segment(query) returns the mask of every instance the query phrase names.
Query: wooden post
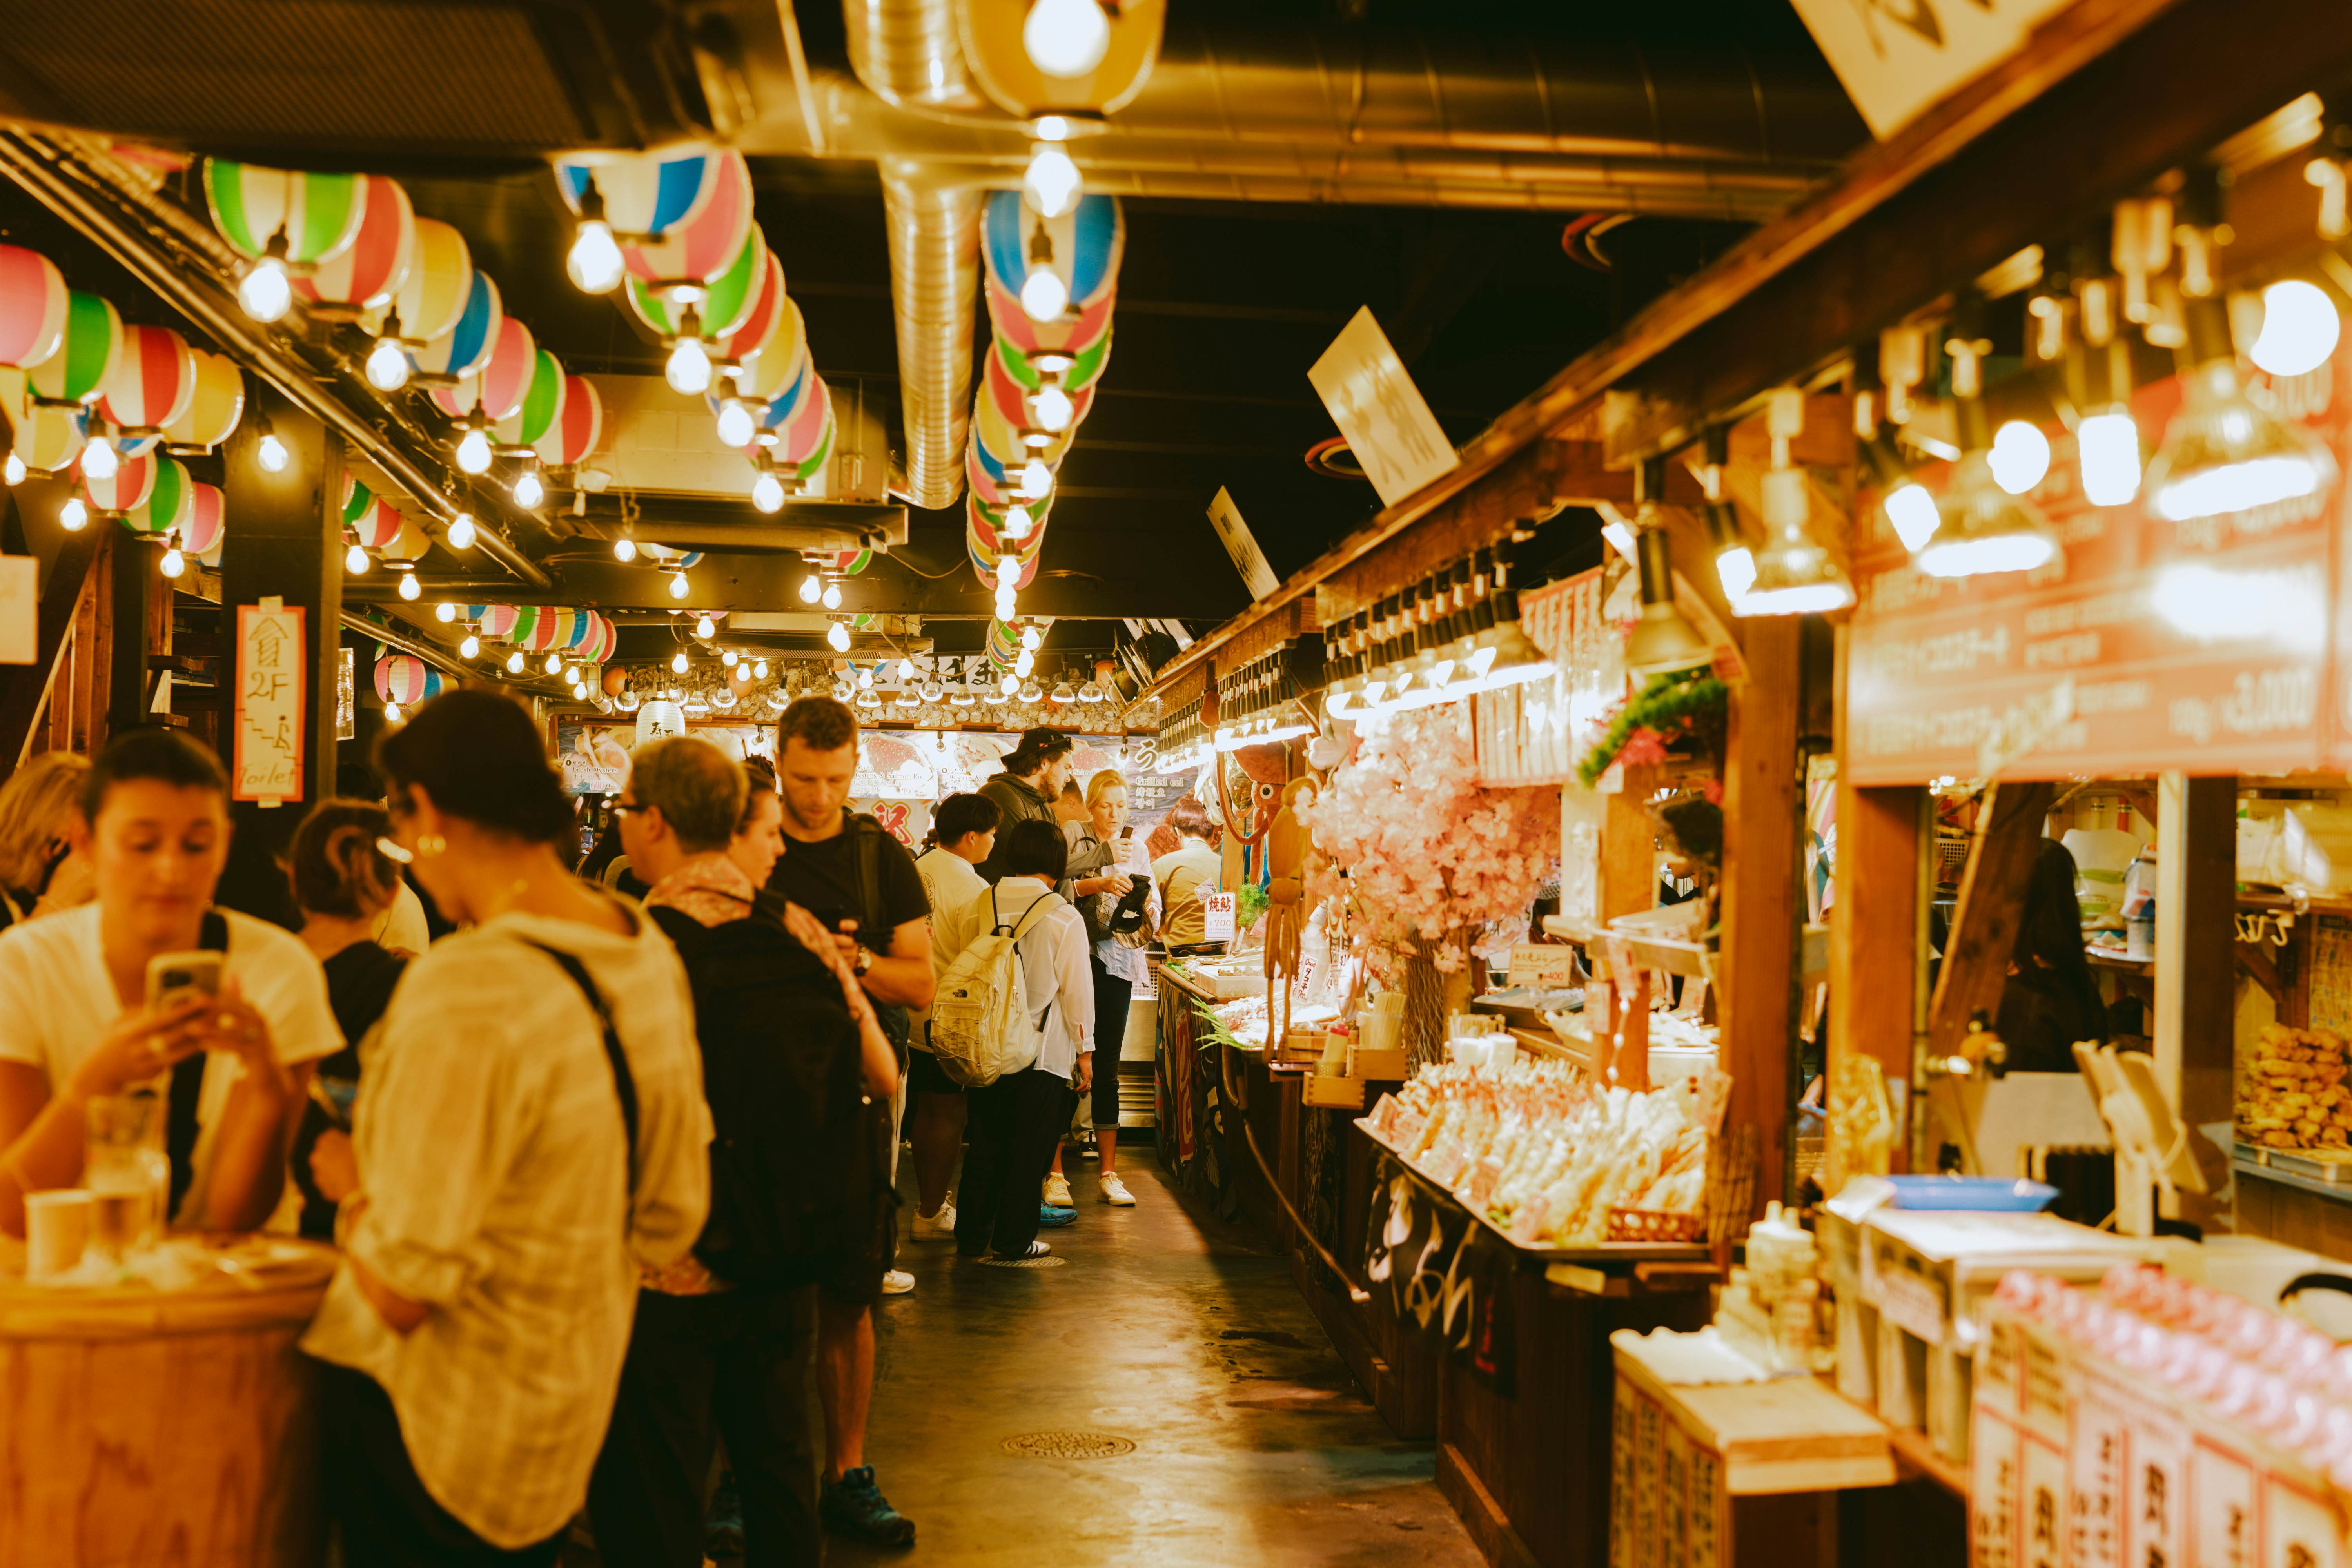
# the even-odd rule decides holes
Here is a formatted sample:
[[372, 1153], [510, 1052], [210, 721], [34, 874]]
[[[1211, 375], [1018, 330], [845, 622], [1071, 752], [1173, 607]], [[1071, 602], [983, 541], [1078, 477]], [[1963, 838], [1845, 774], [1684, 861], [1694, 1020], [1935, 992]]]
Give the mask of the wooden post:
[[2235, 777], [2192, 778], [2168, 772], [2158, 781], [2158, 875], [2153, 1049], [2158, 1080], [2191, 1132], [2192, 1148], [2200, 1145], [2195, 1131], [2200, 1124], [2231, 1121], [2233, 1110], [2233, 1018], [2235, 994]]
[[[1850, 639], [1847, 626], [1836, 628], [1837, 692], [1834, 745], [1838, 766], [1829, 946], [1829, 1037], [1826, 1071], [1833, 1092], [1843, 1060], [1857, 1055], [1875, 1059], [1888, 1082], [1890, 1100], [1899, 1109], [1908, 1103], [1917, 1001], [1922, 893], [1919, 876], [1927, 792], [1924, 786], [1860, 787], [1851, 782], [1844, 695]], [[1898, 1125], [1894, 1137], [1894, 1170], [1904, 1170], [1907, 1134]]]
[[1795, 617], [1760, 617], [1747, 623], [1744, 651], [1749, 679], [1731, 694], [1725, 760], [1723, 875], [1721, 879], [1718, 1010], [1721, 1064], [1733, 1079], [1726, 1125], [1757, 1127], [1759, 1161], [1754, 1204], [1784, 1197], [1790, 1151], [1789, 1133], [1798, 983], [1795, 961], [1803, 910], [1796, 868], [1802, 810], [1797, 759], [1801, 674], [1801, 626]]
[[110, 574], [110, 595], [105, 610], [112, 630], [110, 660], [107, 668], [106, 733], [110, 736], [150, 722], [148, 694], [150, 673], [149, 648], [154, 636], [155, 585], [161, 582], [159, 553], [121, 531], [120, 524], [110, 518], [93, 518], [89, 531], [105, 531]]
[[2045, 819], [2055, 795], [2055, 784], [2044, 782], [2011, 782], [1989, 785], [1968, 859], [1929, 1013], [1927, 1050], [1931, 1058], [1948, 1058], [1959, 1048], [1974, 1015], [1997, 1013], [2032, 871], [2045, 835]]

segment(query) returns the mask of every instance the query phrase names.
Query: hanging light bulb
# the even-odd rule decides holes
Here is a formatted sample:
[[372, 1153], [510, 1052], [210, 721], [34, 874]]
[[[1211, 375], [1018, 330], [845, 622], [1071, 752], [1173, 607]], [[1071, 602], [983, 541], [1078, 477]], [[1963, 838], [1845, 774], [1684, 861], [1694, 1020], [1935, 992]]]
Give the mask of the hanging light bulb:
[[755, 508], [762, 513], [772, 514], [781, 510], [785, 499], [783, 485], [779, 478], [773, 471], [763, 469], [758, 474], [751, 489], [751, 499]]
[[1060, 216], [1075, 205], [1082, 187], [1082, 175], [1065, 147], [1055, 142], [1035, 142], [1022, 182], [1024, 200], [1034, 214], [1048, 220]]
[[717, 434], [722, 445], [733, 448], [741, 448], [752, 441], [756, 433], [756, 424], [750, 409], [740, 397], [730, 396], [722, 401], [717, 416]]
[[369, 383], [378, 390], [386, 393], [397, 392], [407, 384], [412, 369], [409, 356], [392, 329], [397, 319], [396, 315], [389, 319], [385, 334], [376, 338], [364, 362], [364, 374]]
[[998, 690], [1005, 697], [1010, 697], [1019, 689], [1019, 678], [1012, 673], [1006, 673], [998, 683]]
[[690, 590], [688, 579], [683, 571], [675, 572], [669, 581], [668, 590], [672, 598], [684, 599]]
[[481, 650], [481, 647], [478, 636], [469, 631], [460, 643], [459, 647], [461, 658], [470, 660], [478, 657]]
[[870, 689], [875, 682], [875, 670], [871, 668], [860, 668], [858, 672], [857, 684], [861, 689]]
[[543, 662], [542, 668], [545, 673], [552, 676], [562, 669], [563, 662], [561, 655], [551, 652]]
[[78, 531], [87, 524], [89, 513], [85, 503], [79, 496], [68, 499], [61, 507], [59, 512], [59, 523], [67, 531]]
[[567, 271], [573, 283], [584, 292], [598, 295], [608, 293], [619, 286], [625, 268], [622, 251], [605, 217], [603, 198], [592, 181], [581, 196], [581, 217], [566, 259]]
[[446, 602], [436, 603], [435, 613], [437, 619], [446, 624], [453, 623], [457, 617], [457, 607], [454, 604]]
[[5, 456], [5, 463], [0, 463], [0, 477], [5, 477], [5, 484], [12, 488], [22, 483], [27, 473], [26, 468], [21, 458], [12, 451]]
[[1049, 76], [1068, 79], [1087, 76], [1101, 64], [1110, 44], [1110, 26], [1098, 0], [1037, 0], [1028, 11], [1021, 32], [1024, 48], [1033, 65]]
[[1055, 478], [1053, 470], [1041, 458], [1032, 458], [1022, 467], [1017, 479], [1017, 487], [1020, 494], [1030, 500], [1042, 500], [1051, 492]]
[[1075, 404], [1067, 392], [1058, 385], [1048, 384], [1026, 395], [1026, 413], [1035, 426], [1050, 434], [1058, 435], [1069, 427], [1075, 414]]
[[588, 690], [584, 683], [574, 681], [571, 687], [575, 700], [584, 700], [588, 695]]
[[822, 596], [823, 606], [827, 610], [837, 610], [843, 603], [843, 595], [839, 584], [835, 583], [826, 583]]
[[1017, 601], [1015, 591], [1009, 587], [999, 589], [994, 600], [994, 608], [997, 619], [1009, 622], [1017, 612]]
[[2340, 316], [2326, 292], [2313, 284], [2296, 279], [2271, 284], [2263, 293], [2263, 310], [2261, 331], [2247, 354], [2255, 365], [2274, 376], [2300, 376], [2326, 363], [2336, 348], [2341, 331]]
[[811, 574], [803, 576], [799, 588], [799, 596], [803, 604], [816, 604], [820, 599], [824, 591], [822, 582], [816, 574]]
[[582, 678], [582, 672], [580, 668], [576, 663], [568, 665], [564, 671], [564, 679], [571, 683], [579, 683]]
[[1024, 648], [1017, 655], [1014, 665], [1014, 674], [1025, 677], [1031, 673], [1034, 665], [1034, 655]]
[[1002, 515], [999, 531], [1004, 539], [1016, 542], [1025, 539], [1030, 533], [1033, 524], [1032, 514], [1025, 506], [1016, 503], [1007, 507]]
[[85, 479], [102, 482], [111, 479], [119, 472], [120, 463], [119, 454], [110, 438], [100, 437], [92, 439], [86, 445], [80, 456], [80, 470]]
[[510, 652], [503, 666], [509, 674], [520, 674], [524, 670], [526, 662], [524, 655], [520, 649]]
[[707, 640], [715, 635], [715, 622], [708, 613], [704, 613], [698, 619], [694, 634], [698, 637]]
[[470, 475], [478, 475], [487, 471], [492, 460], [493, 451], [487, 431], [478, 425], [469, 425], [456, 448], [456, 460], [460, 469]]
[[683, 675], [687, 672], [689, 663], [688, 654], [682, 648], [674, 655], [669, 666], [676, 674]]
[[2039, 427], [2023, 419], [2011, 419], [1997, 428], [1988, 459], [1997, 483], [2011, 495], [2024, 495], [2040, 483], [2050, 467], [2051, 450], [2048, 439]]
[[384, 704], [383, 711], [385, 722], [398, 724], [402, 719], [402, 710], [399, 703], [389, 701]]
[[292, 290], [286, 262], [288, 247], [286, 235], [282, 227], [269, 238], [265, 254], [249, 264], [238, 285], [237, 295], [240, 307], [251, 319], [267, 324], [284, 318], [291, 305]]
[[545, 500], [545, 486], [536, 468], [527, 467], [515, 479], [511, 492], [516, 504], [527, 510], [537, 508]]
[[1034, 652], [1042, 646], [1042, 637], [1037, 626], [1030, 626], [1023, 628], [1019, 640], [1022, 650]]
[[1808, 503], [1803, 472], [1795, 468], [1775, 468], [1764, 474], [1763, 517], [1771, 538], [1752, 565], [1753, 584], [1735, 604], [1739, 614], [1748, 616], [1831, 613], [1850, 606], [1854, 601], [1853, 587], [1826, 550], [1814, 540], [1807, 525]]
[[290, 455], [284, 442], [265, 419], [258, 436], [256, 452], [257, 463], [267, 473], [282, 473], [289, 465]]
[[830, 623], [827, 634], [827, 643], [836, 651], [846, 651], [850, 644], [850, 640], [846, 626], [837, 620]]
[[348, 548], [344, 560], [346, 572], [355, 575], [365, 574], [370, 567], [370, 557], [365, 549], [354, 542]]
[[402, 600], [414, 602], [421, 596], [421, 588], [413, 571], [401, 574], [399, 581], [399, 594]]
[[739, 658], [736, 650], [730, 648], [721, 649], [721, 665], [731, 668], [736, 663]]
[[446, 541], [450, 547], [457, 550], [467, 550], [472, 548], [476, 542], [478, 531], [476, 522], [469, 512], [459, 511], [451, 521], [446, 531]]
[[697, 324], [696, 313], [689, 308], [681, 323], [688, 332], [677, 339], [666, 363], [665, 376], [673, 389], [686, 395], [699, 395], [706, 392], [711, 381], [712, 366], [709, 350], [693, 331]]
[[184, 558], [181, 551], [176, 548], [166, 549], [160, 563], [160, 570], [163, 576], [174, 579], [180, 577], [184, 570]]
[[754, 679], [764, 680], [770, 678], [770, 667], [768, 661], [762, 658], [755, 662], [752, 672]]
[[637, 552], [637, 548], [633, 539], [624, 536], [614, 540], [613, 548], [615, 559], [625, 563], [635, 562]]
[[2137, 426], [2126, 404], [2116, 403], [2084, 417], [2076, 430], [2078, 458], [2085, 496], [2094, 505], [2105, 507], [2128, 503], [2138, 491], [2142, 477], [2141, 442]]
[[732, 668], [732, 678], [739, 682], [747, 682], [752, 678], [749, 662], [740, 661]]
[[1050, 265], [1038, 264], [1031, 267], [1020, 292], [1020, 300], [1025, 314], [1034, 321], [1047, 322], [1059, 319], [1066, 310], [1069, 299], [1067, 286]]

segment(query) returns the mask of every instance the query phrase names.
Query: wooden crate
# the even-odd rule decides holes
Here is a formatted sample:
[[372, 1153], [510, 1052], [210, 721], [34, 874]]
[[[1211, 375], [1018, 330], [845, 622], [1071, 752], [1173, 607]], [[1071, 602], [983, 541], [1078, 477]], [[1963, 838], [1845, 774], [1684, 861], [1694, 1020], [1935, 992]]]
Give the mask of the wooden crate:
[[1302, 1079], [1304, 1103], [1310, 1106], [1361, 1110], [1365, 1102], [1365, 1083], [1363, 1079], [1329, 1075], [1315, 1074]]

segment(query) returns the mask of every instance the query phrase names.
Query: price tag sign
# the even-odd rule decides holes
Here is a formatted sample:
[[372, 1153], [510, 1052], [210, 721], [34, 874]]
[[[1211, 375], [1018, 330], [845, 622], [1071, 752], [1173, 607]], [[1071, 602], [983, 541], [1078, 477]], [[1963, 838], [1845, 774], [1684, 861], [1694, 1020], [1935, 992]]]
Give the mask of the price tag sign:
[[1230, 892], [1217, 892], [1204, 895], [1203, 901], [1205, 929], [1203, 941], [1211, 942], [1231, 942], [1236, 937], [1237, 895]]
[[1566, 944], [1522, 942], [1513, 944], [1507, 969], [1509, 982], [1514, 987], [1523, 986], [1547, 990], [1571, 986], [1575, 982], [1574, 950]]

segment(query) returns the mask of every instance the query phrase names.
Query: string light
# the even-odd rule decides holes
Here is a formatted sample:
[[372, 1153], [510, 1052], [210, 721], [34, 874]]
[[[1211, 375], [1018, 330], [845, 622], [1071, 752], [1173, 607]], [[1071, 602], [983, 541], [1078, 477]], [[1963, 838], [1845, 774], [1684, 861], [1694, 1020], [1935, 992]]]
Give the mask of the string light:
[[1024, 651], [1034, 651], [1042, 646], [1042, 637], [1037, 627], [1034, 626], [1023, 627], [1020, 637], [1020, 646]]
[[625, 563], [635, 562], [637, 552], [636, 546], [632, 539], [625, 536], [614, 540], [613, 548], [615, 558]]
[[2049, 469], [2052, 451], [2046, 436], [2030, 421], [2015, 419], [2003, 423], [1996, 432], [1988, 458], [1996, 482], [2011, 495], [2024, 495], [2040, 483]]
[[763, 680], [770, 678], [770, 667], [768, 662], [763, 658], [756, 661], [753, 669], [753, 678]]
[[1027, 395], [1026, 401], [1028, 416], [1037, 427], [1051, 434], [1058, 434], [1067, 429], [1075, 415], [1075, 403], [1066, 391], [1057, 385], [1046, 384]]
[[706, 613], [698, 616], [695, 629], [695, 634], [698, 638], [709, 639], [715, 635], [715, 622], [709, 614]]
[[481, 645], [478, 636], [469, 631], [460, 643], [459, 647], [461, 658], [470, 660], [478, 657], [481, 651]]
[[567, 257], [567, 271], [573, 283], [584, 292], [599, 296], [613, 291], [621, 282], [625, 268], [624, 256], [605, 217], [603, 199], [592, 179], [581, 197], [581, 218]]
[[505, 662], [504, 668], [509, 674], [520, 674], [525, 667], [525, 658], [523, 653], [519, 649], [511, 652]]
[[827, 633], [827, 643], [836, 651], [846, 651], [851, 644], [846, 626], [839, 621], [834, 621], [829, 626]]
[[689, 661], [687, 653], [681, 649], [675, 654], [669, 664], [674, 672], [682, 675], [688, 671]]
[[470, 425], [456, 447], [456, 460], [462, 470], [470, 475], [478, 475], [487, 471], [492, 460], [492, 448], [486, 430], [478, 424]]
[[2253, 364], [2274, 376], [2297, 376], [2316, 369], [2332, 356], [2340, 337], [2341, 322], [2336, 307], [2326, 292], [2311, 283], [2296, 279], [2271, 284], [2263, 293], [2263, 312], [2261, 331], [2247, 353]]
[[817, 575], [811, 574], [803, 577], [799, 587], [799, 596], [803, 604], [815, 604], [820, 600], [823, 591], [823, 584]]
[[835, 610], [839, 609], [843, 602], [843, 595], [840, 585], [836, 583], [827, 583], [822, 595], [822, 604], [826, 610]]
[[542, 667], [545, 673], [554, 676], [562, 667], [562, 659], [561, 655], [551, 652], [547, 657]]
[[1043, 500], [1051, 490], [1054, 481], [1054, 471], [1042, 458], [1032, 458], [1021, 468], [1018, 478], [1018, 489], [1024, 497], [1032, 500]]
[[457, 617], [457, 605], [448, 602], [441, 602], [436, 605], [435, 613], [437, 619], [445, 624], [453, 623]]
[[345, 570], [353, 575], [363, 574], [368, 571], [371, 563], [366, 549], [354, 542], [347, 551], [344, 560]]
[[292, 290], [286, 263], [288, 246], [286, 233], [281, 226], [270, 238], [264, 255], [250, 263], [239, 283], [237, 293], [240, 307], [252, 320], [271, 324], [282, 319], [291, 307]]
[[375, 340], [364, 363], [364, 374], [369, 383], [378, 390], [389, 394], [401, 390], [408, 381], [412, 368], [408, 354], [395, 335], [397, 318], [395, 314], [388, 319], [385, 333]]
[[1082, 187], [1082, 174], [1066, 150], [1057, 142], [1042, 141], [1034, 144], [1022, 185], [1025, 202], [1037, 216], [1049, 219], [1059, 217], [1076, 204]]
[[1016, 542], [1026, 539], [1033, 526], [1032, 514], [1026, 507], [1016, 503], [1007, 508], [1003, 514], [999, 531], [1004, 539]]
[[697, 311], [690, 305], [680, 318], [680, 333], [666, 363], [666, 378], [674, 390], [687, 395], [699, 395], [707, 391], [712, 376], [712, 363], [708, 350], [699, 338], [700, 323]]
[[77, 531], [86, 526], [89, 515], [87, 507], [81, 499], [75, 497], [68, 500], [60, 508], [59, 523], [67, 531]]
[[743, 447], [751, 442], [756, 433], [756, 425], [749, 407], [738, 397], [730, 396], [722, 401], [717, 417], [718, 436], [722, 445], [735, 448]]
[[11, 451], [6, 457], [4, 464], [0, 464], [0, 477], [5, 477], [5, 482], [10, 488], [21, 484], [28, 471], [21, 458]]
[[89, 441], [81, 453], [80, 468], [84, 478], [103, 482], [115, 477], [120, 468], [119, 455], [110, 440], [101, 437]]
[[1082, 78], [1096, 70], [1105, 58], [1110, 43], [1110, 26], [1098, 0], [1034, 0], [1024, 19], [1022, 33], [1023, 47], [1032, 63], [1047, 75], [1066, 79]]
[[161, 574], [167, 578], [179, 578], [184, 571], [184, 557], [177, 548], [166, 549], [160, 563]]
[[685, 574], [680, 571], [673, 574], [667, 588], [672, 598], [684, 599], [689, 592], [689, 584]]
[[1020, 300], [1025, 314], [1034, 321], [1047, 322], [1058, 320], [1067, 309], [1069, 299], [1067, 286], [1050, 265], [1040, 264], [1032, 267], [1020, 290]]
[[785, 493], [782, 481], [774, 472], [763, 469], [757, 476], [751, 489], [751, 499], [755, 508], [762, 513], [772, 514], [781, 510], [785, 499]]
[[2083, 418], [2076, 431], [2078, 456], [2085, 496], [2094, 505], [2106, 507], [2126, 504], [2137, 493], [2143, 474], [2140, 437], [2137, 424], [2127, 406], [2117, 403]]
[[383, 711], [386, 722], [397, 724], [402, 721], [402, 710], [399, 703], [387, 701], [384, 705]]
[[469, 512], [460, 511], [452, 520], [446, 531], [446, 540], [451, 548], [457, 550], [472, 549], [477, 538], [477, 524]]
[[413, 571], [401, 574], [399, 581], [399, 596], [405, 601], [416, 601], [421, 595], [421, 588]]
[[257, 460], [264, 471], [271, 473], [284, 472], [291, 458], [288, 448], [265, 418], [259, 432], [257, 446]]
[[545, 489], [542, 479], [536, 469], [526, 468], [514, 481], [511, 493], [516, 503], [526, 510], [537, 508], [545, 500]]

